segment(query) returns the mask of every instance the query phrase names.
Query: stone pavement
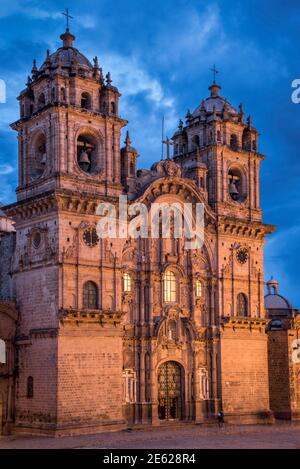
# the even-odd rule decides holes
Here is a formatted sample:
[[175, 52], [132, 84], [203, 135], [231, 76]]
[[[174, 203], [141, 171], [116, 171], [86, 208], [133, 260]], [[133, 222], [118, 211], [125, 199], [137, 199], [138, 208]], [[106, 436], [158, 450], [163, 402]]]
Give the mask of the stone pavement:
[[131, 449], [196, 449], [249, 448], [300, 449], [300, 423], [296, 424], [285, 423], [271, 426], [225, 426], [220, 429], [216, 426], [180, 426], [160, 428], [150, 428], [146, 429], [94, 435], [67, 437], [58, 438], [13, 436], [0, 438], [0, 449], [34, 449], [45, 448], [49, 449], [78, 448]]

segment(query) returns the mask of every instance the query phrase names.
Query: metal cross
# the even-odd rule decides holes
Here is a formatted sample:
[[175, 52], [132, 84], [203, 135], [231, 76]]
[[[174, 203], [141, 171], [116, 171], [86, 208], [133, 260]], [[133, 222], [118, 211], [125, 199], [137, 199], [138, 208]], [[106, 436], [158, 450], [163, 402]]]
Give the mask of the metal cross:
[[213, 76], [214, 78], [213, 82], [216, 83], [216, 76], [219, 72], [216, 68], [215, 63], [213, 67], [211, 70], [213, 72]]
[[173, 143], [167, 136], [166, 141], [165, 139], [162, 143], [166, 145], [167, 147], [167, 159], [170, 160], [170, 148], [173, 144]]
[[62, 12], [62, 16], [63, 14], [66, 18], [67, 23], [67, 27], [66, 30], [69, 31], [69, 19], [75, 19], [69, 14], [69, 10], [70, 9], [66, 8], [66, 12]]

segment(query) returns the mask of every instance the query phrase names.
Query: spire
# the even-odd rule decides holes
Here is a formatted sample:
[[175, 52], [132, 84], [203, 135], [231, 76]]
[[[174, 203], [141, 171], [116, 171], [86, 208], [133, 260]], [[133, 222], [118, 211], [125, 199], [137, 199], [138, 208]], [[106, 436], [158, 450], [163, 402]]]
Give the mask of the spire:
[[106, 76], [106, 85], [109, 86], [111, 85], [112, 81], [110, 72], [108, 72]]
[[96, 55], [93, 60], [94, 64], [94, 77], [98, 79], [99, 77], [100, 79], [100, 74], [99, 67], [98, 58]]
[[36, 64], [36, 59], [34, 59], [33, 62], [33, 66], [31, 72], [33, 77], [35, 77], [37, 74], [38, 70]]
[[243, 105], [242, 102], [239, 106], [239, 121], [242, 123], [244, 123], [244, 118], [245, 114], [243, 109]]
[[125, 141], [124, 142], [126, 146], [126, 149], [130, 148], [131, 144], [132, 143], [130, 137], [129, 132], [127, 129]]

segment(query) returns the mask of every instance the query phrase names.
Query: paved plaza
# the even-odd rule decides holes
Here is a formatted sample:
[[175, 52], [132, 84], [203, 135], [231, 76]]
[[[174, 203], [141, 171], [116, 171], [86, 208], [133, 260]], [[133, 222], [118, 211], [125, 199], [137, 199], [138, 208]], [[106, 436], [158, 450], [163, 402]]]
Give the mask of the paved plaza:
[[287, 423], [268, 426], [225, 426], [221, 428], [214, 426], [207, 427], [198, 425], [178, 426], [174, 427], [145, 429], [112, 433], [105, 433], [94, 435], [55, 438], [41, 437], [28, 437], [12, 436], [0, 438], [0, 449], [43, 449], [81, 448], [128, 449], [223, 449], [227, 448], [294, 449], [300, 449], [300, 424], [291, 424]]

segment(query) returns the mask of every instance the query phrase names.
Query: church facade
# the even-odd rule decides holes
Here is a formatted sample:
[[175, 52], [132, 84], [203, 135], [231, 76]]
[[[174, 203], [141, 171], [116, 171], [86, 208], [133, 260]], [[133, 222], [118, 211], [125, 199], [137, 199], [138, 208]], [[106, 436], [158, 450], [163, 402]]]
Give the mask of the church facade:
[[[37, 68], [35, 61], [26, 87], [19, 95], [20, 119], [11, 126], [17, 132], [19, 149], [17, 202], [3, 208], [1, 219], [10, 225], [1, 231], [0, 304], [0, 407], [3, 430], [58, 435], [113, 430], [140, 425], [161, 425], [179, 421], [203, 423], [215, 420], [218, 412], [223, 411], [226, 422], [271, 423], [276, 418], [300, 418], [300, 370], [298, 351], [299, 322], [296, 311], [287, 303], [281, 303], [275, 282], [269, 284], [269, 306], [265, 305], [263, 253], [266, 236], [274, 231], [274, 226], [263, 224], [260, 202], [260, 167], [266, 158], [259, 152], [258, 133], [249, 117], [246, 121], [242, 105], [237, 110], [220, 95], [221, 87], [214, 82], [209, 88], [210, 96], [182, 121], [173, 137], [173, 157], [158, 161], [148, 170], [137, 170], [138, 153], [127, 134], [124, 147], [120, 148], [121, 132], [128, 122], [119, 116], [118, 105], [121, 94], [113, 84], [109, 73], [104, 77], [96, 56], [92, 63], [73, 46], [75, 38], [68, 29], [61, 37], [63, 45]], [[162, 238], [99, 238], [97, 228], [99, 203], [119, 204], [119, 196], [128, 196], [128, 204], [142, 203], [150, 209], [154, 203], [175, 204], [201, 204], [204, 208], [204, 242], [201, 248], [187, 250], [187, 238]], [[280, 379], [285, 376], [284, 387]]]

